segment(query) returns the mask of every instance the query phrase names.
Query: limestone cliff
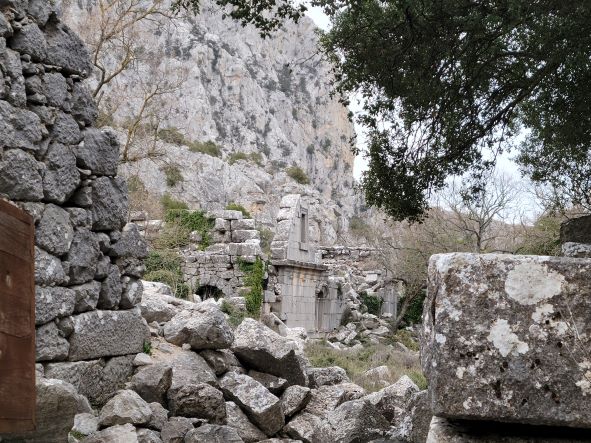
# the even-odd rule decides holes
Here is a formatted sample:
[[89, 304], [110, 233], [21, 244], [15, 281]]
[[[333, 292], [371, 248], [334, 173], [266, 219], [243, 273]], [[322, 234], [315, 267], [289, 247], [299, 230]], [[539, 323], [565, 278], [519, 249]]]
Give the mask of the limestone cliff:
[[[199, 15], [180, 17], [155, 27], [153, 23], [146, 24], [134, 38], [141, 39], [145, 51], [152, 51], [142, 67], [127, 71], [117, 79], [118, 96], [125, 96], [129, 103], [112, 106], [112, 125], [122, 127], [133, 110], [141, 78], [151, 69], [170, 77], [182, 77], [182, 85], [167, 96], [158, 117], [159, 132], [169, 137], [158, 137], [156, 150], [162, 155], [137, 159], [122, 166], [123, 173], [128, 176], [137, 175], [149, 193], [160, 195], [167, 193], [186, 202], [194, 208], [218, 209], [231, 201], [244, 205], [263, 223], [273, 225], [282, 194], [295, 192], [308, 195], [312, 208], [311, 238], [323, 243], [332, 244], [345, 226], [354, 206], [353, 156], [348, 142], [354, 133], [345, 108], [330, 96], [330, 68], [318, 52], [316, 28], [310, 19], [304, 19], [298, 24], [289, 24], [271, 39], [261, 39], [256, 30], [242, 27], [231, 19], [223, 20], [221, 12], [205, 2]], [[65, 20], [84, 34], [83, 29], [96, 12], [92, 5], [96, 2], [79, 0], [61, 3]], [[190, 143], [212, 141], [221, 151], [218, 157], [189, 150]], [[293, 166], [299, 166], [309, 179], [310, 185], [298, 183], [286, 173]], [[166, 169], [178, 168], [182, 176], [173, 187], [166, 183]]]

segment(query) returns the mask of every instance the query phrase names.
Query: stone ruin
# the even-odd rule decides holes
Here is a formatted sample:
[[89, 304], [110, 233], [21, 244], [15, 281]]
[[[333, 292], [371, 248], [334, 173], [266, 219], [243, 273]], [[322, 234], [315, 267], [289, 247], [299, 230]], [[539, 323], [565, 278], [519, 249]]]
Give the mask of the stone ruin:
[[429, 267], [429, 288], [424, 310], [421, 355], [423, 370], [429, 381], [429, 403], [434, 416], [427, 441], [431, 443], [492, 441], [521, 442], [589, 441], [591, 437], [591, 353], [591, 279], [591, 260], [563, 257], [456, 254], [433, 255]]

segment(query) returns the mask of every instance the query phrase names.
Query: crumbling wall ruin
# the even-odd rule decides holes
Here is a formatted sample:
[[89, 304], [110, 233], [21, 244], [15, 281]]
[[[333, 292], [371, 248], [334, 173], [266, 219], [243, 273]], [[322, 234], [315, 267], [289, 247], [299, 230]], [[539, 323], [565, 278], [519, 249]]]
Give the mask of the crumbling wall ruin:
[[[26, 210], [35, 219], [36, 353], [39, 375], [70, 382], [93, 403], [101, 404], [132, 374], [131, 355], [142, 351], [144, 344], [149, 338], [149, 331], [136, 306], [141, 299], [143, 265], [141, 260], [148, 252], [135, 225], [126, 225], [127, 209], [127, 185], [117, 174], [119, 146], [115, 135], [108, 130], [97, 130], [93, 125], [97, 117], [97, 109], [82, 80], [92, 69], [89, 54], [80, 39], [61, 22], [52, 2], [41, 0], [7, 0], [0, 3], [0, 197]], [[44, 436], [41, 441], [64, 441], [58, 432], [55, 437]]]

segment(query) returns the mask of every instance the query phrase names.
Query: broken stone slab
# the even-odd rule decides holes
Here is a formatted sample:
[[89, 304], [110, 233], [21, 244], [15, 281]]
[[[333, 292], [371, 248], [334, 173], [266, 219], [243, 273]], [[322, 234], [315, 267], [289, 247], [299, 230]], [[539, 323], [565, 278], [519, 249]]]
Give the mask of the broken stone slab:
[[243, 441], [234, 427], [211, 424], [206, 424], [190, 431], [186, 434], [184, 442], [187, 443], [243, 443]]
[[540, 256], [483, 255], [455, 253], [432, 256], [429, 265], [429, 289], [425, 304], [421, 345], [423, 370], [429, 380], [429, 394], [433, 413], [442, 417], [517, 422], [527, 424], [591, 428], [591, 403], [587, 400], [591, 392], [591, 362], [587, 351], [591, 345], [591, 297], [587, 297], [591, 290], [591, 260]]
[[337, 385], [328, 385], [312, 390], [310, 399], [304, 411], [308, 412], [321, 418], [325, 418], [329, 412], [335, 409], [341, 404], [348, 401], [359, 399], [365, 396], [368, 393], [361, 387], [352, 383], [344, 383]]
[[191, 419], [184, 417], [171, 417], [168, 422], [163, 425], [161, 432], [161, 437], [164, 443], [183, 443], [186, 435], [190, 430], [194, 429]]
[[47, 377], [63, 380], [71, 384], [95, 406], [102, 406], [117, 390], [122, 389], [133, 373], [132, 356], [123, 356], [106, 359], [102, 359], [86, 361], [50, 363], [45, 365], [45, 373]]
[[141, 368], [131, 379], [131, 389], [135, 390], [146, 402], [157, 402], [166, 405], [166, 394], [171, 385], [172, 379], [172, 368], [168, 365], [161, 363], [157, 364], [151, 364]]
[[289, 421], [284, 427], [281, 432], [299, 441], [306, 443], [318, 443], [326, 441], [331, 441], [331, 430], [327, 422], [315, 415], [306, 412], [302, 412]]
[[262, 372], [269, 373], [287, 379], [290, 384], [295, 384], [304, 386], [308, 384], [308, 376], [306, 371], [308, 364], [306, 360], [296, 352], [296, 346], [294, 342], [280, 335], [253, 319], [247, 318], [234, 331], [235, 339], [231, 349], [235, 354], [245, 365]]
[[306, 407], [311, 397], [311, 390], [306, 387], [296, 385], [292, 385], [286, 389], [281, 398], [282, 409], [286, 417], [290, 417]]
[[89, 128], [83, 132], [84, 139], [77, 147], [76, 151], [77, 165], [81, 168], [90, 170], [97, 175], [102, 175], [113, 176], [117, 174], [117, 170], [119, 155], [119, 144], [116, 133], [110, 130], [101, 130], [93, 128]]
[[331, 367], [315, 368], [309, 368], [307, 372], [310, 379], [310, 383], [311, 387], [318, 387], [328, 385], [335, 385], [351, 381], [343, 368], [336, 366]]
[[138, 443], [163, 443], [160, 437], [159, 433], [151, 429], [139, 428], [136, 432]]
[[68, 435], [74, 425], [75, 415], [82, 413], [91, 413], [91, 408], [86, 399], [78, 393], [72, 385], [61, 380], [39, 378], [36, 384], [37, 399], [36, 404], [36, 431], [19, 434], [12, 434], [8, 435], [0, 434], [0, 438], [3, 443], [62, 443], [68, 441]]
[[439, 417], [432, 417], [426, 443], [485, 443], [489, 442], [502, 443], [579, 443], [591, 441], [591, 431], [585, 430], [560, 427], [538, 426], [527, 426], [516, 424], [505, 424], [501, 426], [496, 422], [467, 421], [446, 419]]
[[101, 283], [97, 281], [92, 281], [81, 285], [70, 287], [74, 294], [75, 303], [74, 312], [79, 313], [94, 310], [97, 305], [101, 288]]
[[258, 442], [266, 439], [266, 435], [253, 424], [252, 424], [248, 418], [236, 404], [232, 402], [226, 402], [226, 417], [227, 425], [236, 429], [237, 432], [242, 439], [246, 443]]
[[210, 423], [222, 424], [226, 422], [226, 408], [223, 393], [206, 383], [200, 383], [198, 384], [188, 384], [175, 391], [173, 395], [169, 396], [168, 406], [172, 415], [207, 419]]
[[418, 393], [419, 389], [413, 381], [408, 376], [404, 375], [395, 383], [384, 388], [379, 391], [370, 394], [364, 397], [374, 405], [381, 415], [391, 422], [402, 415], [405, 411], [409, 402], [414, 394]]
[[84, 443], [139, 443], [137, 436], [135, 427], [129, 423], [124, 425], [116, 425], [105, 429], [88, 437], [83, 440]]
[[91, 209], [93, 222], [92, 226], [95, 231], [105, 231], [122, 228], [126, 220], [128, 204], [128, 195], [127, 186], [124, 180], [120, 178], [112, 178], [102, 176], [93, 181], [92, 186], [92, 205]]
[[390, 427], [389, 423], [376, 409], [369, 401], [362, 399], [348, 401], [342, 404], [333, 411], [329, 412], [327, 418], [328, 422], [332, 429], [332, 435], [333, 441], [340, 442], [370, 441], [384, 436]]
[[151, 420], [152, 411], [148, 403], [144, 400], [135, 392], [131, 390], [122, 390], [105, 404], [100, 413], [99, 418], [99, 426], [104, 427], [127, 424], [138, 425], [145, 425]]
[[279, 398], [272, 394], [262, 385], [252, 378], [246, 375], [233, 372], [228, 372], [220, 381], [220, 386], [226, 398], [236, 403], [259, 428], [266, 434], [270, 436], [279, 431], [284, 426], [284, 416]]
[[199, 353], [205, 360], [208, 364], [213, 370], [217, 376], [223, 375], [225, 373], [229, 370], [235, 368], [240, 368], [240, 364], [236, 357], [230, 350], [226, 349], [220, 350], [205, 350]]
[[183, 310], [170, 320], [164, 327], [164, 338], [171, 343], [180, 346], [187, 343], [195, 350], [208, 349], [218, 349], [229, 348], [234, 339], [234, 334], [224, 315], [216, 304], [212, 303], [203, 303], [195, 305], [191, 310]]
[[161, 431], [164, 425], [168, 420], [168, 410], [164, 408], [161, 404], [156, 402], [148, 403], [152, 413], [152, 415], [148, 424], [147, 425], [148, 428], [157, 430]]
[[98, 310], [86, 312], [72, 317], [74, 326], [73, 332], [69, 338], [70, 344], [69, 360], [73, 361], [94, 359], [102, 357], [135, 354], [143, 351], [144, 343], [150, 339], [149, 328], [142, 318], [138, 309], [123, 311], [106, 311]]
[[268, 390], [275, 395], [280, 396], [287, 386], [288, 384], [287, 380], [273, 375], [253, 370], [248, 371], [248, 375], [253, 378], [264, 386]]

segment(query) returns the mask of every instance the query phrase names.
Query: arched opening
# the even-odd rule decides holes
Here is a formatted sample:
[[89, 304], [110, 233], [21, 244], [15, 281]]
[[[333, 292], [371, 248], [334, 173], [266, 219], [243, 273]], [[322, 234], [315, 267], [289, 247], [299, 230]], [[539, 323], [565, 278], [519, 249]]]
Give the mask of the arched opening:
[[196, 293], [200, 296], [202, 300], [210, 299], [212, 298], [216, 301], [224, 296], [223, 291], [215, 286], [209, 285], [204, 285], [199, 287]]

